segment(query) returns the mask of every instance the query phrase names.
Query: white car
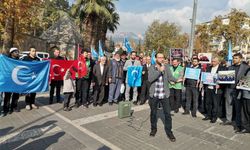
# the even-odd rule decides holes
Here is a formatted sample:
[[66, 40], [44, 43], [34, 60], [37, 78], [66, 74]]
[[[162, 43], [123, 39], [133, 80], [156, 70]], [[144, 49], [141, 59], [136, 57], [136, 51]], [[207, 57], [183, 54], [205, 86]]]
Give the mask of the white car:
[[[44, 60], [49, 59], [50, 56], [49, 53], [45, 52], [36, 52], [37, 57], [41, 60]], [[29, 54], [29, 51], [24, 51], [19, 54], [20, 55], [20, 59], [21, 59]]]

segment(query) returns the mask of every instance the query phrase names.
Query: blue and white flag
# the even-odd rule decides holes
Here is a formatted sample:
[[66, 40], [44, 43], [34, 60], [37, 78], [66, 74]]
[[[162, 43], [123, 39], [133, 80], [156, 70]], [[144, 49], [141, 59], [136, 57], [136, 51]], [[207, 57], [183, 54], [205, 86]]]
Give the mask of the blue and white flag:
[[233, 57], [232, 56], [232, 42], [230, 39], [228, 42], [228, 56], [227, 60], [228, 58], [228, 63], [231, 65]]
[[104, 53], [102, 47], [101, 41], [99, 41], [99, 57], [103, 57], [104, 55]]
[[98, 60], [98, 56], [99, 58], [98, 54], [92, 46], [91, 48], [91, 55], [93, 59]]
[[42, 62], [37, 61], [31, 62], [16, 60], [6, 57], [8, 56], [0, 55], [0, 92], [6, 92], [23, 93], [27, 93], [44, 92], [48, 91], [48, 87], [50, 63], [49, 61], [40, 61]]
[[151, 63], [152, 65], [156, 64], [156, 58], [155, 57], [156, 53], [154, 49], [151, 55]]
[[128, 81], [128, 85], [131, 87], [140, 87], [142, 83], [141, 79], [142, 77], [142, 71], [143, 67], [141, 66], [131, 66], [129, 67], [128, 67], [127, 71]]
[[127, 50], [128, 53], [131, 53], [133, 50], [127, 38], [124, 38], [124, 45]]

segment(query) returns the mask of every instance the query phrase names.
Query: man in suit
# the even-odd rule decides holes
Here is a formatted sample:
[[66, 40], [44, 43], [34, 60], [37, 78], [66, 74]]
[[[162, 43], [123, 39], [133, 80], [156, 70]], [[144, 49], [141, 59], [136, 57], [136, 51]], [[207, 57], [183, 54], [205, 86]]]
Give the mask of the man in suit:
[[94, 86], [94, 99], [93, 106], [96, 107], [97, 105], [102, 106], [102, 102], [105, 94], [105, 86], [108, 85], [108, 66], [106, 64], [106, 58], [105, 56], [100, 58], [100, 63], [96, 64], [93, 69], [93, 80], [92, 82]]
[[[210, 123], [215, 123], [218, 117], [219, 113], [219, 108], [221, 103], [223, 91], [224, 91], [223, 85], [220, 85], [218, 84], [214, 86], [213, 85], [209, 85], [205, 86], [206, 102], [206, 104], [205, 102], [207, 112], [206, 117], [201, 120], [211, 120]], [[212, 60], [211, 64], [212, 65], [207, 68], [207, 72], [211, 72], [209, 73], [215, 74], [221, 71], [225, 70], [223, 66], [219, 65], [220, 64], [219, 59], [218, 57], [214, 57]]]
[[146, 58], [146, 64], [143, 65], [142, 78], [142, 86], [140, 98], [140, 105], [142, 105], [147, 101], [145, 100], [149, 100], [149, 90], [150, 84], [148, 80], [148, 70], [151, 65], [151, 58], [152, 57], [148, 56]]
[[[141, 65], [140, 61], [136, 60], [136, 52], [134, 51], [132, 51], [130, 57], [130, 59], [126, 61], [126, 62], [123, 69], [125, 71], [127, 71], [128, 67], [133, 66], [141, 66]], [[128, 76], [127, 74], [126, 81], [126, 87], [125, 96], [125, 100], [128, 101], [130, 100], [130, 90], [131, 88], [128, 83]], [[137, 87], [132, 87], [133, 89], [133, 103], [136, 104], [137, 104], [137, 98], [138, 94]]]

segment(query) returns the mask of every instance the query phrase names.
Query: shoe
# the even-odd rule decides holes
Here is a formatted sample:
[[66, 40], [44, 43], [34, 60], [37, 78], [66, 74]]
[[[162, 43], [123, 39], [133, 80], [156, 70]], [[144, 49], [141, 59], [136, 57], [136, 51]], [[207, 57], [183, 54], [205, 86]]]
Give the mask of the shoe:
[[205, 121], [212, 119], [211, 118], [206, 116], [206, 117], [201, 120]]
[[31, 109], [30, 105], [26, 105], [25, 109], [26, 107], [26, 110], [31, 110]]
[[49, 103], [50, 105], [53, 104], [53, 100], [50, 100]]
[[244, 129], [240, 132], [244, 134], [246, 133], [250, 133], [250, 131], [249, 131], [245, 129]]
[[11, 110], [7, 113], [10, 114], [14, 113], [13, 112], [13, 110]]
[[33, 109], [39, 109], [37, 108], [39, 107], [34, 104], [31, 105]]
[[178, 113], [179, 111], [179, 109], [175, 109], [174, 112], [174, 113]]
[[66, 111], [67, 111], [67, 107], [64, 107], [63, 110]]
[[109, 106], [112, 106], [114, 104], [111, 102], [109, 102]]
[[153, 129], [152, 131], [151, 129], [150, 136], [154, 137], [156, 134], [157, 130], [155, 129]]
[[226, 122], [221, 123], [221, 125], [232, 125], [232, 122], [228, 121], [224, 121]]
[[74, 107], [77, 108], [79, 107], [79, 104], [77, 103], [75, 103]]
[[171, 134], [167, 134], [168, 137], [171, 142], [175, 142], [176, 140], [175, 135], [174, 137], [173, 133], [169, 133]]
[[134, 105], [138, 105], [137, 102], [138, 101], [134, 101], [133, 103]]
[[100, 108], [103, 104], [101, 103], [99, 104]]
[[88, 108], [88, 104], [85, 104], [81, 106], [85, 107], [83, 108]]
[[140, 103], [139, 104], [139, 105], [143, 105], [145, 103], [142, 102]]
[[185, 111], [181, 114], [184, 115], [189, 115], [191, 113], [189, 111]]
[[238, 127], [235, 128], [235, 133], [237, 134], [241, 134], [242, 129]]
[[197, 118], [197, 115], [196, 114], [192, 114], [193, 119], [194, 118]]
[[212, 118], [210, 122], [211, 123], [216, 123], [217, 119], [218, 118]]
[[94, 107], [97, 107], [97, 104], [93, 104]]
[[117, 104], [118, 104], [118, 101], [115, 101], [112, 103]]
[[20, 109], [18, 108], [14, 108], [13, 111], [16, 112], [20, 112]]

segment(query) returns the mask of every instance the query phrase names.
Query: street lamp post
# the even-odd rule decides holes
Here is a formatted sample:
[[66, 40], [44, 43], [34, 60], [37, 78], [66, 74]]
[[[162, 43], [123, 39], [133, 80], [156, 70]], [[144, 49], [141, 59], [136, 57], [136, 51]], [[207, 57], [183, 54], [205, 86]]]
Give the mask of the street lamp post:
[[192, 22], [191, 27], [191, 31], [189, 43], [189, 57], [192, 58], [193, 53], [194, 41], [195, 27], [196, 21], [197, 7], [198, 0], [194, 0], [193, 11], [192, 19], [191, 20]]

